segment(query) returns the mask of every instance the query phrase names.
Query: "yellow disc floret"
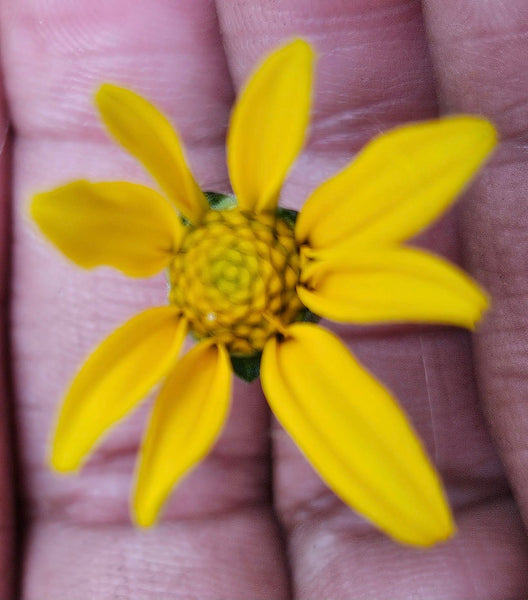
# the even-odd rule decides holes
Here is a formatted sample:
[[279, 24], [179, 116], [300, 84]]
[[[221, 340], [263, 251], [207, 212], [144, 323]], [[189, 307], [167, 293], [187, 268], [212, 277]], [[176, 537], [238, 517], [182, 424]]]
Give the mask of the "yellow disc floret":
[[300, 270], [298, 250], [291, 225], [274, 213], [248, 214], [235, 208], [227, 210], [210, 210], [198, 226], [189, 226], [180, 250], [169, 269], [171, 286], [169, 301], [179, 308], [187, 319], [192, 332], [197, 338], [212, 337], [225, 345], [232, 354], [247, 355], [262, 350], [266, 341], [284, 326], [296, 320], [303, 308], [296, 292]]

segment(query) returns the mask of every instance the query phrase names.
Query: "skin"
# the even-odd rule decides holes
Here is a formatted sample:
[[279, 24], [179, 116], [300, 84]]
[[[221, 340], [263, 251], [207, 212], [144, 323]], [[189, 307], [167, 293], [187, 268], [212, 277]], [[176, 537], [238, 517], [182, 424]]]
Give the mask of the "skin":
[[[528, 470], [526, 464], [528, 373], [528, 279], [526, 275], [528, 83], [524, 69], [528, 45], [528, 4], [522, 0], [410, 0], [263, 0], [259, 2], [191, 0], [94, 0], [89, 3], [60, 0], [0, 0], [0, 14], [5, 103], [0, 110], [0, 143], [2, 316], [9, 325], [11, 348], [3, 347], [4, 373], [11, 373], [12, 387], [0, 376], [0, 597], [32, 600], [224, 598], [405, 598], [466, 599], [525, 598], [528, 587], [528, 542], [523, 522], [528, 514]], [[396, 545], [346, 507], [324, 486], [283, 431], [271, 419], [258, 384], [236, 384], [231, 419], [211, 456], [180, 485], [158, 527], [144, 533], [131, 527], [127, 506], [133, 466], [148, 409], [146, 405], [117, 427], [77, 477], [58, 477], [45, 466], [47, 442], [60, 396], [79, 363], [93, 345], [136, 311], [166, 301], [163, 277], [135, 281], [105, 269], [86, 273], [70, 265], [38, 235], [26, 216], [29, 195], [75, 178], [149, 182], [140, 167], [105, 136], [90, 99], [98, 83], [111, 80], [132, 87], [161, 106], [181, 131], [197, 179], [204, 189], [229, 190], [223, 152], [226, 127], [234, 95], [262, 53], [294, 34], [311, 40], [319, 53], [314, 120], [307, 148], [291, 173], [282, 195], [282, 205], [298, 209], [312, 188], [347, 163], [369, 137], [399, 123], [449, 112], [481, 113], [490, 118], [501, 132], [502, 147], [454, 211], [417, 239], [416, 243], [464, 264], [492, 295], [494, 305], [474, 337], [453, 327], [365, 328], [335, 326], [362, 362], [396, 393], [442, 474], [460, 528], [454, 540], [426, 551]], [[19, 496], [16, 519], [23, 536], [16, 560], [13, 509], [15, 491]], [[10, 290], [10, 317], [7, 321], [5, 290]], [[11, 209], [12, 232], [5, 233]], [[5, 266], [12, 256], [9, 283]], [[15, 490], [12, 463], [18, 466]]]

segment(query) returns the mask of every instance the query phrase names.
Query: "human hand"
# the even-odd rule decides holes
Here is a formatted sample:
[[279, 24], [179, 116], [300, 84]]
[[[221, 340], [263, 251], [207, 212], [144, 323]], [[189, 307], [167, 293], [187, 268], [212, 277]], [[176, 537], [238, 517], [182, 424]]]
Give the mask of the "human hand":
[[[510, 399], [521, 394], [524, 362], [512, 353], [522, 347], [524, 278], [515, 259], [522, 254], [524, 212], [520, 202], [524, 89], [520, 77], [523, 37], [515, 33], [527, 12], [517, 0], [506, 8], [477, 5], [477, 1], [425, 3], [428, 38], [417, 3], [358, 2], [349, 7], [339, 3], [217, 3], [225, 55], [211, 2], [102, 3], [72, 7], [58, 0], [50, 4], [4, 2], [2, 18], [7, 95], [15, 130], [14, 180], [15, 222], [12, 303], [13, 374], [15, 379], [21, 472], [30, 520], [25, 549], [23, 584], [26, 598], [298, 597], [302, 598], [391, 597], [522, 597], [526, 584], [526, 541], [518, 510], [523, 510], [522, 413]], [[425, 552], [398, 546], [364, 523], [327, 490], [278, 426], [269, 438], [269, 415], [257, 385], [237, 384], [231, 419], [214, 452], [177, 490], [160, 527], [148, 532], [134, 530], [128, 520], [128, 498], [132, 466], [146, 415], [142, 410], [117, 429], [76, 479], [61, 479], [48, 472], [43, 461], [55, 407], [67, 382], [87, 350], [117, 324], [146, 305], [164, 303], [165, 285], [160, 277], [146, 282], [130, 281], [108, 270], [80, 273], [44, 245], [26, 220], [26, 205], [31, 193], [75, 178], [141, 180], [144, 173], [106, 138], [89, 100], [101, 81], [116, 81], [138, 90], [161, 105], [181, 131], [197, 178], [205, 189], [228, 190], [223, 147], [229, 109], [236, 89], [263, 52], [293, 34], [312, 40], [321, 56], [316, 83], [317, 101], [310, 143], [292, 173], [282, 196], [284, 205], [298, 208], [311, 188], [345, 164], [371, 136], [400, 122], [436, 116], [438, 102], [450, 111], [483, 113], [498, 124], [506, 143], [460, 209], [420, 237], [420, 243], [455, 260], [462, 255], [456, 231], [460, 221], [466, 260], [492, 295], [494, 308], [479, 332], [475, 363], [465, 332], [443, 328], [365, 330], [339, 326], [358, 356], [394, 391], [427, 444], [444, 480], [456, 511], [459, 533], [453, 541]], [[474, 371], [491, 426], [506, 453], [502, 456], [520, 501], [514, 504], [479, 409]]]

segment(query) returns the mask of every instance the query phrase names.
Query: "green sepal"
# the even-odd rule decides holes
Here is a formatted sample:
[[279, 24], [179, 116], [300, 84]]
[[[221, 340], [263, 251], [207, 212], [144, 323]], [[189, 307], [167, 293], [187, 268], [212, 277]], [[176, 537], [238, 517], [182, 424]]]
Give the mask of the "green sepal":
[[237, 205], [237, 201], [235, 196], [231, 194], [225, 194], [209, 191], [205, 191], [204, 194], [212, 210], [227, 210], [233, 208]]
[[292, 209], [288, 209], [280, 207], [277, 208], [277, 216], [291, 226], [293, 230], [299, 213]]
[[307, 308], [303, 307], [300, 312], [297, 318], [297, 322], [304, 322], [317, 324], [321, 320], [320, 316], [314, 313]]
[[260, 373], [260, 367], [262, 352], [246, 356], [230, 354], [233, 371], [239, 378], [248, 383], [250, 383], [259, 377]]

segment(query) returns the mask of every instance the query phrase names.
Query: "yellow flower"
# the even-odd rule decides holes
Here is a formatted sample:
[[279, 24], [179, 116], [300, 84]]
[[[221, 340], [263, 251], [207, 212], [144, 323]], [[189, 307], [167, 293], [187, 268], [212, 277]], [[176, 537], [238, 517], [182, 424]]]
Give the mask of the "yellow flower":
[[[387, 390], [370, 376], [333, 334], [309, 321], [310, 311], [325, 318], [352, 323], [433, 322], [473, 328], [486, 308], [486, 298], [477, 285], [459, 269], [432, 254], [400, 244], [438, 217], [464, 187], [497, 142], [493, 126], [480, 117], [458, 116], [400, 127], [373, 140], [349, 166], [312, 192], [294, 225], [290, 214], [276, 207], [286, 173], [302, 147], [309, 118], [314, 54], [307, 42], [295, 40], [272, 53], [253, 74], [234, 108], [228, 135], [228, 165], [237, 206], [229, 197], [209, 195], [214, 211], [187, 167], [179, 138], [163, 115], [143, 98], [128, 90], [105, 83], [95, 98], [108, 131], [154, 176], [164, 194], [134, 183], [77, 181], [35, 197], [30, 211], [44, 234], [70, 259], [85, 269], [107, 264], [133, 277], [148, 277], [166, 268], [170, 285], [168, 306], [146, 310], [120, 327], [93, 352], [74, 379], [62, 405], [52, 446], [51, 465], [60, 472], [76, 471], [108, 429], [132, 410], [154, 385], [162, 380], [139, 456], [132, 510], [135, 521], [144, 527], [154, 523], [173, 486], [209, 452], [226, 419], [230, 402], [231, 361], [259, 358], [262, 350], [261, 375], [264, 392], [273, 412], [329, 486], [348, 504], [398, 541], [423, 547], [448, 538], [455, 529], [441, 484], [413, 430]], [[176, 360], [187, 332], [199, 341], [180, 361]]]

